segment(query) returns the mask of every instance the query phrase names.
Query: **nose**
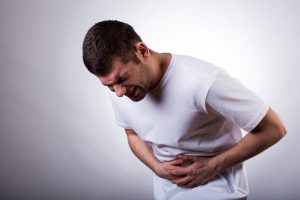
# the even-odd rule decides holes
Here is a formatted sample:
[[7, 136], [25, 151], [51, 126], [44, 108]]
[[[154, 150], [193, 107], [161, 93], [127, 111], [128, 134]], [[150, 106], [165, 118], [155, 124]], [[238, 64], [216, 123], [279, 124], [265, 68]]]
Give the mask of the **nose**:
[[126, 87], [119, 85], [114, 85], [113, 88], [115, 92], [118, 97], [121, 97], [126, 94]]

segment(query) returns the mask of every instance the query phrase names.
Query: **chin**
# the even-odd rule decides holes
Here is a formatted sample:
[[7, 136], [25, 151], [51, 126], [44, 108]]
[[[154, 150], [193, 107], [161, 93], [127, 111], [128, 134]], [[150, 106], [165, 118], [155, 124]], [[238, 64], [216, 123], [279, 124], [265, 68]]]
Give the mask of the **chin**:
[[146, 94], [147, 93], [142, 93], [141, 95], [141, 93], [135, 97], [129, 97], [132, 101], [136, 102], [140, 101], [145, 98]]
[[131, 100], [135, 102], [141, 101], [145, 96], [146, 95], [142, 96], [137, 96], [136, 98], [130, 97]]
[[141, 99], [137, 99], [131, 98], [130, 97], [131, 101], [137, 102], [143, 100]]

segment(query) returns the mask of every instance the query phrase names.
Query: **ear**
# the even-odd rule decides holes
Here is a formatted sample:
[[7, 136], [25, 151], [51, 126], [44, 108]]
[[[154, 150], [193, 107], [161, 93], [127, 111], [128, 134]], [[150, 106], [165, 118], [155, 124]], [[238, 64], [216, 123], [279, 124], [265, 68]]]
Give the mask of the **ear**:
[[148, 58], [150, 55], [150, 51], [149, 49], [144, 42], [138, 42], [136, 45], [136, 55], [140, 61], [145, 62]]

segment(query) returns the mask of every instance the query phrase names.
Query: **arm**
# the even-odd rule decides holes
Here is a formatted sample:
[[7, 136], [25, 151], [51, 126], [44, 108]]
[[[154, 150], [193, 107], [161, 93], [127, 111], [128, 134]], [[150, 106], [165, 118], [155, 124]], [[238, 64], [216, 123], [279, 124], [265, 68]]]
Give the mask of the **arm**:
[[234, 165], [242, 162], [260, 153], [274, 144], [280, 140], [286, 133], [286, 129], [285, 127], [276, 114], [270, 107], [268, 112], [256, 128], [249, 133], [235, 146], [221, 154], [217, 156], [210, 158], [206, 158], [186, 156], [181, 156], [181, 159], [186, 160], [190, 160], [194, 162], [193, 164], [188, 167], [184, 169], [173, 170], [169, 173], [176, 175], [185, 175], [185, 177], [173, 181], [173, 183], [181, 185], [188, 187], [193, 187], [204, 184], [213, 178], [216, 174], [221, 172]]
[[177, 159], [172, 161], [164, 162], [159, 161], [154, 155], [153, 152], [152, 147], [141, 140], [137, 134], [131, 129], [125, 129], [126, 133], [127, 133], [128, 143], [132, 151], [136, 156], [139, 159], [155, 173], [159, 176], [163, 178], [165, 178], [171, 180], [179, 177], [169, 174], [168, 170], [172, 170], [177, 169], [180, 167], [178, 166], [182, 164], [182, 159]]
[[236, 164], [244, 161], [260, 153], [268, 148], [277, 142], [285, 135], [287, 131], [285, 127], [276, 114], [270, 107], [268, 112], [259, 124], [248, 134], [240, 141], [241, 142], [231, 149], [216, 157], [214, 161], [217, 171], [221, 172], [227, 168]]

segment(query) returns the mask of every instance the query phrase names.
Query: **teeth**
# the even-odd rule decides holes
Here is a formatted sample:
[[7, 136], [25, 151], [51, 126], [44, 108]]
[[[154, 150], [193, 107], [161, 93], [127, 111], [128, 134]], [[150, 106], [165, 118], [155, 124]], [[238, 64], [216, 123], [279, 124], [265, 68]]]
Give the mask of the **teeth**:
[[134, 87], [133, 90], [134, 92], [136, 89], [136, 87]]
[[133, 88], [130, 88], [129, 94], [131, 95], [135, 88], [136, 87], [131, 87]]

